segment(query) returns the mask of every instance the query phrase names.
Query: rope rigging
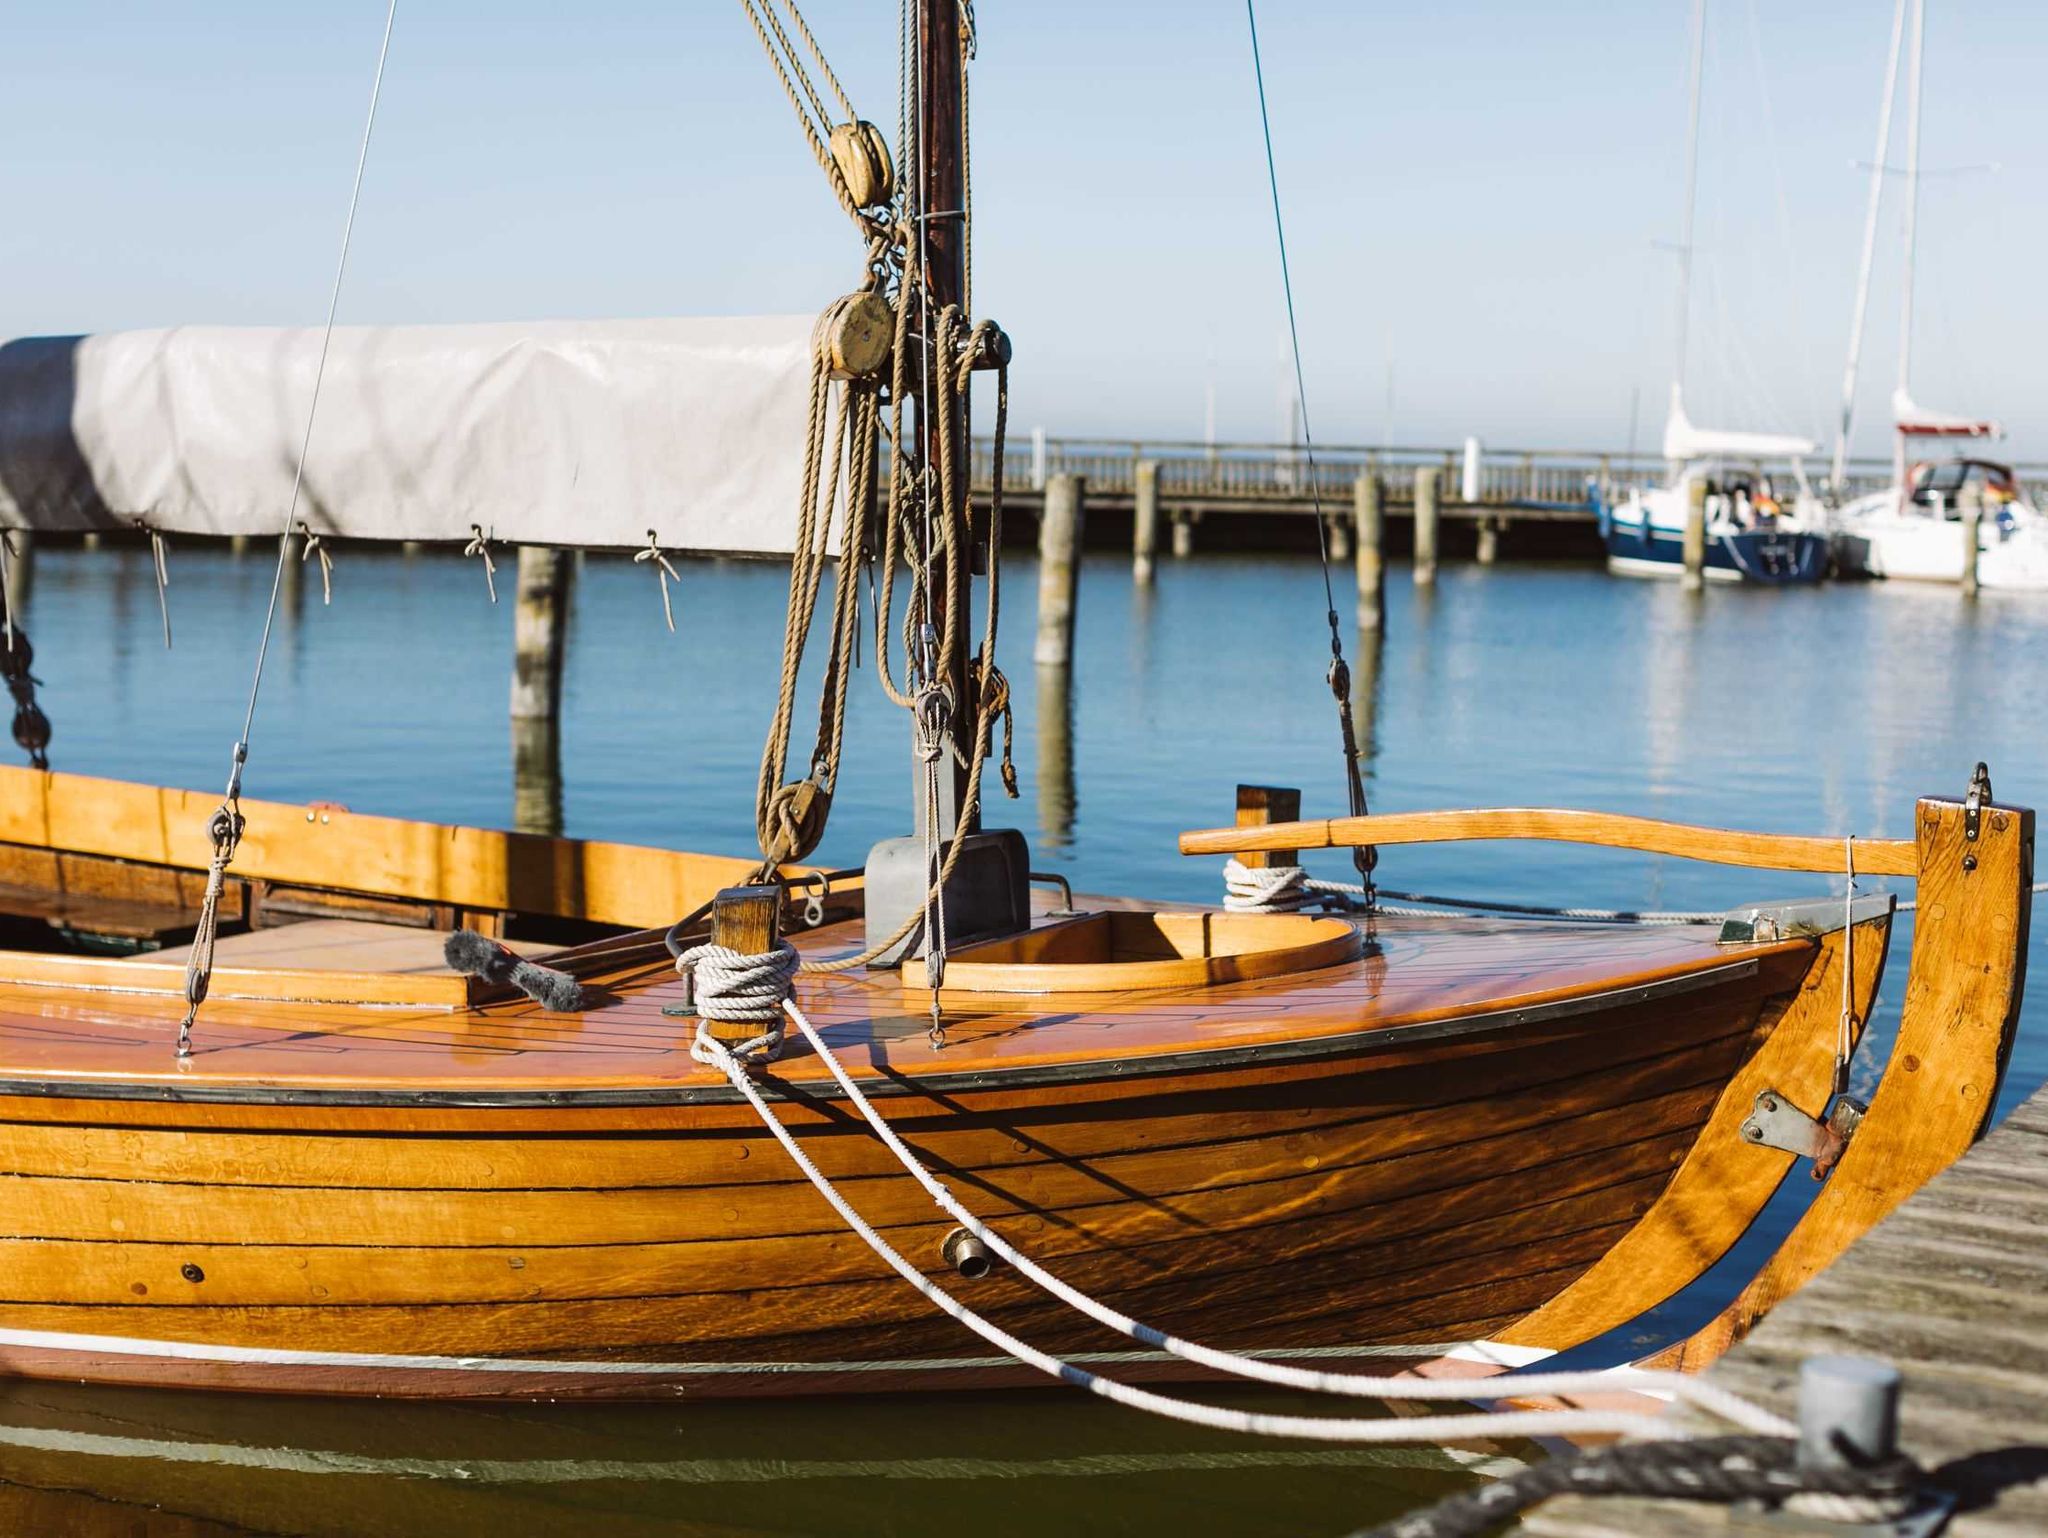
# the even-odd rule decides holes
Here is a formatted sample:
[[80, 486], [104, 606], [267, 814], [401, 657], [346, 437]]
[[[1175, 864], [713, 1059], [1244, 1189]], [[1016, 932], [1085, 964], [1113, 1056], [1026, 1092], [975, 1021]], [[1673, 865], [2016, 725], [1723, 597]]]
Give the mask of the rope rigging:
[[[1350, 816], [1368, 814], [1351, 700], [1351, 675], [1344, 657], [1328, 549], [1328, 531], [1320, 500], [1319, 476], [1314, 450], [1269, 115], [1258, 37], [1254, 0], [1247, 0], [1247, 16], [1296, 391], [1317, 534], [1317, 544], [1330, 638], [1331, 658], [1326, 678], [1336, 702]], [[1377, 864], [1377, 849], [1362, 845], [1351, 853], [1362, 882], [1367, 914], [1374, 910], [1373, 872]]]
[[[897, 177], [880, 130], [861, 119], [794, 0], [740, 0], [823, 172], [865, 242], [861, 285], [826, 309], [814, 331], [805, 448], [777, 698], [757, 778], [754, 821], [762, 859], [753, 879], [775, 880], [782, 867], [811, 853], [824, 834], [839, 771], [850, 677], [860, 658], [860, 579], [870, 588], [877, 672], [886, 697], [908, 713], [925, 794], [929, 887], [925, 900], [887, 940], [853, 956], [805, 967], [830, 972], [868, 964], [925, 924], [934, 983], [943, 969], [944, 913], [938, 898], [965, 848], [959, 835], [943, 840], [937, 821], [937, 779], [950, 763], [965, 774], [957, 827], [972, 828], [979, 805], [982, 766], [998, 723], [1002, 726], [1001, 777], [1008, 795], [1017, 796], [1009, 686], [994, 661], [1000, 605], [1001, 471], [1007, 434], [1009, 341], [993, 321], [970, 322], [965, 304], [937, 303], [928, 278], [927, 223], [914, 177]], [[978, 368], [995, 371], [995, 490], [991, 500], [984, 630], [959, 687], [947, 675], [947, 659], [960, 655], [973, 548], [965, 443], [970, 378]], [[816, 732], [803, 773], [789, 777], [797, 684], [818, 611], [836, 526], [838, 550]], [[901, 144], [914, 162], [915, 106], [922, 84], [910, 60], [912, 28], [905, 8]], [[846, 118], [838, 122], [804, 60], [807, 55]], [[910, 578], [897, 632], [897, 582], [905, 570]], [[906, 432], [904, 408], [915, 401], [919, 432]], [[965, 12], [962, 38], [972, 42], [971, 12]], [[886, 495], [882, 491], [881, 450], [888, 458]], [[892, 653], [901, 641], [902, 674]], [[928, 458], [918, 438], [937, 446]]]
[[[219, 906], [226, 874], [247, 825], [240, 810], [240, 793], [263, 677], [299, 513], [307, 463], [347, 264], [399, 0], [389, 0], [341, 240], [290, 496], [278, 538], [278, 552], [241, 732], [232, 749], [230, 770], [223, 801], [207, 825], [212, 850], [208, 878], [184, 980], [186, 1007], [177, 1034], [177, 1055], [181, 1063], [190, 1057], [192, 1028], [210, 985]], [[159, 581], [164, 581], [159, 547]], [[166, 642], [170, 639], [165, 608]]]

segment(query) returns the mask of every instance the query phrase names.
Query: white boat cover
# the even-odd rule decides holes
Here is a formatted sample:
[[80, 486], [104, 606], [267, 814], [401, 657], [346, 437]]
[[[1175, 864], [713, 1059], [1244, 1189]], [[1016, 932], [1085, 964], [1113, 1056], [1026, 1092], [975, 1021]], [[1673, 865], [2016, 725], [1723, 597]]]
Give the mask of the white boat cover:
[[1700, 428], [1693, 425], [1686, 413], [1680, 389], [1674, 386], [1669, 414], [1663, 436], [1663, 456], [1670, 461], [1686, 461], [1727, 457], [1758, 459], [1796, 458], [1816, 452], [1815, 442], [1797, 436]]
[[[806, 421], [812, 316], [335, 329], [328, 357], [299, 510], [314, 531], [381, 540], [467, 540], [475, 524], [496, 541], [587, 547], [646, 546], [650, 530], [665, 549], [782, 554], [792, 548]], [[138, 519], [163, 533], [277, 535], [287, 512], [321, 343], [319, 329], [183, 328], [20, 340], [0, 344], [0, 523], [42, 529], [110, 529]]]
[[1916, 404], [1902, 386], [1893, 393], [1892, 406], [1896, 429], [1903, 435], [1954, 436], [1976, 438], [2003, 438], [2005, 429], [1998, 422], [1927, 410]]

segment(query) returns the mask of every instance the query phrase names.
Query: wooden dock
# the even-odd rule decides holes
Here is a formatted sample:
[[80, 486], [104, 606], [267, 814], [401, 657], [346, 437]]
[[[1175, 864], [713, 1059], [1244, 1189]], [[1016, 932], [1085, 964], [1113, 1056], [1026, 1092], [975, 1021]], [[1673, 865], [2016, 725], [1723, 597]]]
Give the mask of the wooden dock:
[[[1005, 448], [1004, 506], [1029, 518], [1041, 510], [1047, 480], [1066, 474], [1083, 478], [1089, 514], [1129, 515], [1135, 509], [1140, 475], [1149, 477], [1178, 554], [1191, 546], [1193, 526], [1215, 518], [1250, 535], [1244, 542], [1263, 545], [1286, 525], [1312, 517], [1319, 506], [1341, 544], [1350, 523], [1355, 485], [1363, 475], [1376, 478], [1383, 487], [1383, 514], [1406, 535], [1414, 513], [1418, 471], [1432, 471], [1441, 494], [1437, 512], [1447, 525], [1474, 527], [1486, 562], [1501, 531], [1510, 525], [1541, 525], [1544, 545], [1597, 551], [1598, 508], [1618, 501], [1632, 487], [1662, 483], [1668, 471], [1660, 453], [1487, 447], [1474, 440], [1458, 447], [1317, 445], [1312, 459], [1303, 445], [1066, 437], [1013, 431]], [[1889, 459], [1849, 460], [1844, 478], [1850, 496], [1881, 489], [1892, 483]], [[993, 486], [993, 441], [982, 437], [974, 445], [973, 494], [984, 505]], [[2048, 465], [2017, 465], [2024, 483], [2048, 483]], [[1816, 459], [1808, 472], [1818, 478], [1825, 469]]]
[[[2042, 1088], [1971, 1152], [1894, 1212], [1805, 1289], [1771, 1313], [1748, 1339], [1709, 1371], [1711, 1379], [1789, 1417], [1795, 1417], [1799, 1364], [1810, 1356], [1841, 1353], [1890, 1361], [1903, 1372], [1900, 1445], [1960, 1500], [1947, 1532], [1957, 1538], [2037, 1538], [2048, 1531], [2048, 1207], [2048, 1087]], [[1725, 1538], [1730, 1534], [1783, 1535], [1788, 1523], [1706, 1504], [1575, 1497], [1551, 1502], [1524, 1517], [1525, 1531], [1548, 1538]]]

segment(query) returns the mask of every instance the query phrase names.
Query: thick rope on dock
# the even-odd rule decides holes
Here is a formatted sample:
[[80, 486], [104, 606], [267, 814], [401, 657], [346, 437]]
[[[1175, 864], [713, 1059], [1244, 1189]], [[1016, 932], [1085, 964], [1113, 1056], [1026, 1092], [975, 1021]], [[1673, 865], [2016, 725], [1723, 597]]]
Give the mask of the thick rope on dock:
[[1820, 1521], [1857, 1524], [1885, 1520], [1907, 1508], [1922, 1474], [1910, 1458], [1898, 1456], [1867, 1467], [1826, 1469], [1799, 1466], [1797, 1442], [1777, 1437], [1749, 1435], [1621, 1444], [1529, 1466], [1486, 1486], [1453, 1495], [1431, 1507], [1353, 1534], [1349, 1538], [1479, 1538], [1497, 1531], [1523, 1511], [1555, 1495], [1611, 1495], [1677, 1499], [1724, 1504], [1758, 1499]]
[[[1717, 1501], [1767, 1499], [1807, 1516], [1843, 1522], [1877, 1519], [1907, 1509], [1921, 1474], [1904, 1456], [1850, 1469], [1801, 1466], [1794, 1424], [1717, 1386], [1683, 1374], [1631, 1372], [1509, 1374], [1493, 1379], [1392, 1379], [1322, 1372], [1199, 1346], [1132, 1320], [1047, 1273], [963, 1207], [887, 1125], [789, 994], [796, 968], [793, 949], [781, 942], [773, 952], [747, 956], [719, 946], [698, 946], [678, 959], [699, 981], [711, 979], [692, 1056], [723, 1071], [807, 1180], [865, 1244], [933, 1305], [1020, 1362], [1112, 1402], [1185, 1423], [1251, 1434], [1348, 1443], [1440, 1442], [1467, 1438], [1616, 1435], [1636, 1440], [1521, 1471], [1486, 1490], [1458, 1495], [1357, 1538], [1476, 1538], [1554, 1493], [1631, 1494]], [[1558, 1396], [1627, 1390], [1677, 1399], [1746, 1428], [1743, 1435], [1703, 1438], [1664, 1417], [1629, 1411], [1553, 1408], [1361, 1419], [1272, 1414], [1181, 1400], [1110, 1379], [1040, 1350], [984, 1318], [926, 1276], [868, 1224], [813, 1162], [768, 1104], [748, 1054], [780, 1029], [734, 1049], [709, 1034], [710, 1016], [756, 1023], [771, 1008], [795, 1025], [873, 1131], [942, 1209], [1031, 1280], [1088, 1316], [1140, 1342], [1225, 1372], [1283, 1386], [1387, 1400], [1460, 1401]]]

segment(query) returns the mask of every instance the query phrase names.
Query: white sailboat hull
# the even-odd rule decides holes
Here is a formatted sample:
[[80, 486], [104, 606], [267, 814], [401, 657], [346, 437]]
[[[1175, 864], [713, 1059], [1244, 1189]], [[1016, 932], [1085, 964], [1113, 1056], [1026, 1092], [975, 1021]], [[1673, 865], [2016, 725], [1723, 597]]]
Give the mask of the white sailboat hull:
[[[1963, 576], [1964, 540], [1961, 521], [1920, 509], [1901, 512], [1898, 492], [1889, 490], [1848, 505], [1837, 524], [1837, 561], [1868, 576], [1905, 581], [1960, 583]], [[1986, 516], [1979, 528], [1978, 583], [1984, 588], [2048, 591], [2048, 520], [2023, 504], [2016, 504], [2004, 518]]]

